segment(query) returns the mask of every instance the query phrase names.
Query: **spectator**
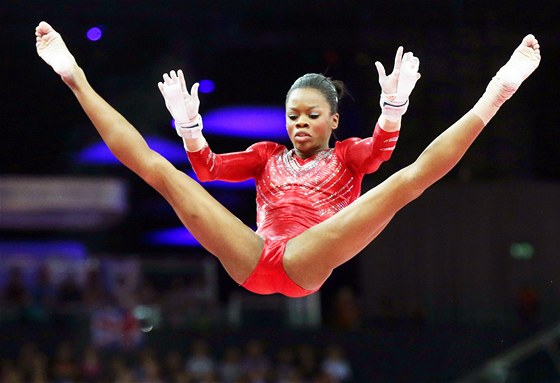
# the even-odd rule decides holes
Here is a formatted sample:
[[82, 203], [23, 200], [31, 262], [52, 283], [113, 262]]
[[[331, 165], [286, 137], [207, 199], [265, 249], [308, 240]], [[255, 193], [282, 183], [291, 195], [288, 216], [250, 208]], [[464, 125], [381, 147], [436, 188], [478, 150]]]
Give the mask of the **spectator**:
[[103, 375], [103, 371], [102, 364], [99, 357], [97, 349], [92, 345], [88, 345], [84, 350], [82, 359], [80, 367], [81, 371], [81, 375], [85, 383], [91, 383], [95, 382]]
[[22, 308], [29, 303], [30, 297], [29, 293], [25, 285], [21, 269], [14, 267], [9, 272], [7, 283], [4, 287], [3, 296], [3, 300], [5, 304], [9, 307], [18, 308]]
[[51, 371], [54, 383], [63, 383], [76, 381], [79, 376], [80, 369], [74, 357], [75, 354], [71, 343], [67, 342], [62, 342], [57, 347], [54, 358], [52, 362], [52, 369]]
[[27, 315], [30, 320], [34, 322], [48, 322], [55, 307], [56, 299], [56, 290], [54, 285], [51, 280], [50, 269], [44, 264], [38, 268], [36, 276], [36, 281], [30, 291], [31, 299], [31, 303]]
[[97, 268], [93, 268], [88, 270], [86, 277], [83, 293], [83, 302], [89, 309], [93, 309], [101, 307], [106, 303], [108, 293], [102, 282], [101, 277]]
[[321, 365], [321, 370], [331, 377], [333, 382], [337, 383], [348, 382], [352, 381], [352, 369], [348, 360], [347, 360], [341, 347], [336, 345], [332, 345], [327, 348], [324, 360]]
[[258, 376], [262, 376], [264, 372], [268, 372], [271, 367], [271, 361], [267, 354], [264, 342], [260, 340], [253, 339], [248, 342], [246, 346], [246, 353], [241, 362], [241, 368], [243, 373], [246, 374], [254, 379]]
[[332, 322], [335, 328], [343, 330], [349, 330], [358, 328], [361, 324], [361, 311], [357, 297], [353, 290], [349, 287], [345, 286], [338, 290], [334, 298]]
[[138, 377], [137, 383], [163, 383], [161, 375], [161, 371], [160, 365], [157, 359], [153, 356], [145, 357], [141, 362], [140, 374]]
[[303, 377], [305, 380], [309, 380], [318, 374], [320, 370], [319, 367], [318, 356], [315, 348], [308, 344], [300, 344], [297, 349], [297, 361]]
[[238, 347], [230, 346], [225, 351], [222, 359], [219, 365], [219, 375], [224, 383], [234, 383], [240, 377], [241, 373], [241, 368], [240, 364], [241, 360], [241, 351]]
[[0, 372], [0, 381], [3, 383], [24, 383], [24, 375], [19, 366], [13, 365], [7, 361], [2, 361]]
[[69, 274], [62, 281], [58, 286], [57, 297], [58, 302], [62, 308], [69, 308], [74, 307], [82, 302], [83, 292], [81, 288], [73, 275]]
[[186, 372], [185, 370], [183, 357], [179, 351], [173, 350], [168, 352], [165, 356], [164, 363], [164, 369], [165, 373], [166, 381], [172, 382], [178, 379]]
[[197, 379], [207, 379], [214, 375], [216, 368], [215, 363], [210, 354], [210, 347], [208, 343], [202, 339], [198, 339], [193, 343], [190, 355], [187, 356], [185, 367], [187, 372]]
[[294, 350], [290, 347], [284, 346], [279, 349], [276, 354], [275, 367], [275, 375], [278, 382], [289, 382], [296, 378], [296, 373], [297, 369], [295, 363], [296, 356]]

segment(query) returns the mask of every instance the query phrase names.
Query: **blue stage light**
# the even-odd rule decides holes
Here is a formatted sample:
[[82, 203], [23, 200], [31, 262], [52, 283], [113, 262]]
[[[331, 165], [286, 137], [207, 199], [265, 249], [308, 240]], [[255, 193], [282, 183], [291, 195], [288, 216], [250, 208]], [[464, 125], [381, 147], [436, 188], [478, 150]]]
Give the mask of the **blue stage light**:
[[199, 87], [199, 92], [202, 93], [212, 93], [215, 89], [215, 85], [213, 81], [208, 79], [204, 79], [199, 81], [200, 86]]
[[268, 139], [271, 140], [281, 140], [286, 139], [287, 135], [286, 131], [285, 112], [284, 107], [266, 106], [231, 106], [205, 112], [203, 116], [204, 132], [208, 134], [214, 134], [224, 136], [231, 136], [248, 138], [256, 140]]
[[179, 246], [192, 247], [202, 247], [199, 243], [186, 228], [182, 227], [174, 228], [160, 230], [147, 234], [146, 239], [147, 243], [154, 245]]
[[[113, 166], [121, 165], [120, 163], [103, 142], [98, 142], [84, 149], [77, 154], [75, 159], [78, 165]], [[177, 143], [157, 137], [149, 136], [147, 138], [148, 145], [154, 150], [159, 153], [171, 162], [179, 165], [181, 168], [191, 166], [184, 148], [180, 142], [180, 138], [178, 137]], [[205, 182], [203, 187], [226, 189], [246, 189], [256, 187], [253, 178], [245, 181], [233, 183], [234, 182], [217, 181]], [[200, 182], [192, 170], [188, 170], [186, 173], [197, 182]]]
[[[82, 150], [76, 155], [75, 159], [78, 164], [87, 165], [116, 165], [121, 164], [104, 143], [101, 141], [91, 145]], [[147, 136], [146, 140], [149, 146], [154, 150], [161, 154], [172, 163], [187, 164], [188, 160], [185, 150], [181, 144], [179, 139], [177, 143], [155, 136]]]
[[103, 32], [101, 27], [97, 26], [89, 29], [86, 33], [87, 38], [91, 41], [97, 41], [101, 39], [103, 35]]

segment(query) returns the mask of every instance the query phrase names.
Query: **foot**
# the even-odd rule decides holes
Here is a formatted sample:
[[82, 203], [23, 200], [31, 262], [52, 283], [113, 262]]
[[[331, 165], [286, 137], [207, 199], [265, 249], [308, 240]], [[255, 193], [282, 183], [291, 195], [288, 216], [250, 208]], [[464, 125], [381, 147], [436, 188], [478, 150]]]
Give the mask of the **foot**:
[[485, 125], [486, 125], [499, 109], [517, 90], [523, 81], [532, 74], [539, 64], [541, 59], [540, 50], [540, 46], [537, 39], [531, 33], [524, 38], [522, 42], [516, 49], [509, 60], [497, 73], [489, 83], [484, 94], [473, 108], [474, 113], [479, 116]]
[[509, 61], [497, 72], [496, 77], [504, 87], [509, 88], [515, 91], [521, 84], [538, 66], [541, 60], [540, 49], [540, 45], [534, 35], [528, 34], [523, 40], [513, 53]]
[[60, 34], [53, 29], [48, 23], [41, 21], [37, 27], [35, 32], [36, 38], [36, 46], [38, 55], [48, 64], [53, 68], [55, 72], [64, 78], [72, 76], [76, 62], [74, 58], [66, 46]]

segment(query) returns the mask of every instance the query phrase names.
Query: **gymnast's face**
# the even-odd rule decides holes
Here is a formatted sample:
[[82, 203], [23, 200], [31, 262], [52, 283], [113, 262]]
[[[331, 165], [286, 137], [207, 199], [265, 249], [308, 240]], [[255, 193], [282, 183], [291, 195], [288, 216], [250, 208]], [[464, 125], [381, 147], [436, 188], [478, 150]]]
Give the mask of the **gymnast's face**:
[[311, 156], [316, 153], [329, 147], [329, 140], [333, 130], [338, 127], [339, 116], [338, 113], [333, 114], [329, 105], [326, 99], [320, 91], [312, 88], [299, 88], [292, 91], [289, 95], [286, 104], [286, 125], [288, 134], [298, 156], [302, 158], [306, 158]]

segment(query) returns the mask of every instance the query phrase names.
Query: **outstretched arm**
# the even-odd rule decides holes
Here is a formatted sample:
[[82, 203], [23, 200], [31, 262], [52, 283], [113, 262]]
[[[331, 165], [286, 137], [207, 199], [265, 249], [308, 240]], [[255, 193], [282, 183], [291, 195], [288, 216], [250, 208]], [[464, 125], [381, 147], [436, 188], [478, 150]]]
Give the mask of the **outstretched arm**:
[[143, 178], [147, 177], [150, 173], [150, 166], [155, 158], [162, 159], [160, 155], [150, 149], [141, 135], [124, 117], [107, 103], [91, 86], [87, 80], [84, 72], [78, 65], [66, 46], [60, 34], [47, 23], [43, 21], [35, 28], [37, 54], [59, 74], [64, 82], [72, 91], [83, 109], [113, 154], [126, 166]]
[[382, 91], [380, 99], [380, 104], [382, 111], [375, 128], [372, 137], [362, 140], [353, 140], [345, 152], [345, 158], [348, 164], [358, 171], [365, 173], [371, 173], [377, 170], [383, 161], [388, 161], [396, 145], [400, 129], [402, 116], [408, 109], [409, 97], [420, 76], [418, 72], [419, 66], [419, 60], [410, 52], [403, 54], [403, 46], [397, 49], [395, 57], [393, 70], [391, 74], [387, 75], [384, 67], [379, 61], [375, 63], [379, 76], [379, 81]]

